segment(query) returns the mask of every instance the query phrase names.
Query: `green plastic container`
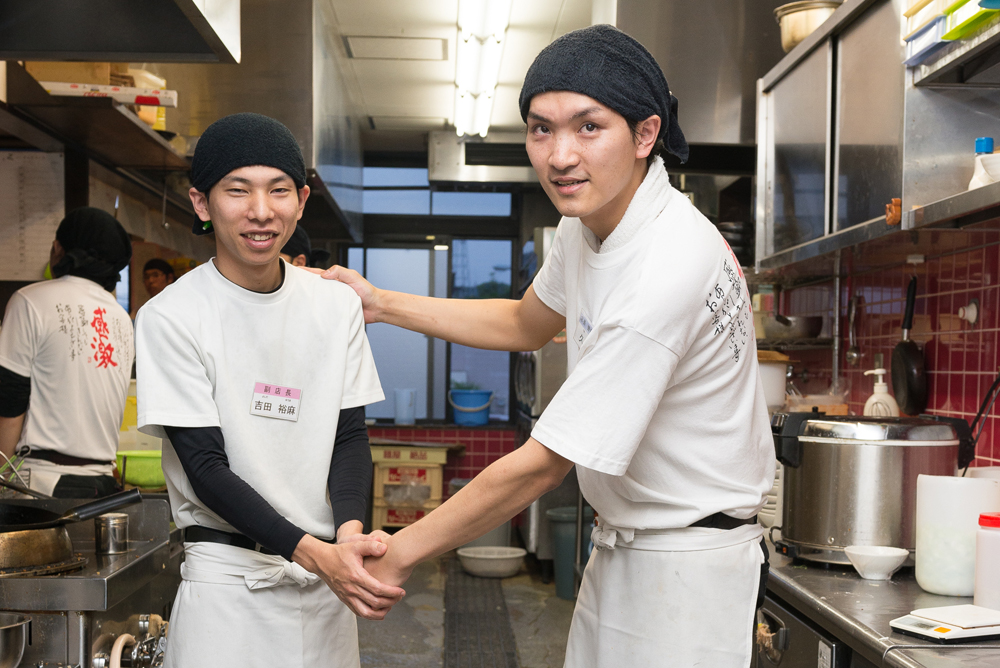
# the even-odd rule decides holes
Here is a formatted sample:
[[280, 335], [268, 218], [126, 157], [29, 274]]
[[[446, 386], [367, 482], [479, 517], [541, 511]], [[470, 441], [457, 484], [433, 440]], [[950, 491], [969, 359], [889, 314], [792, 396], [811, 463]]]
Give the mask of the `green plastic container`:
[[141, 488], [159, 488], [165, 486], [165, 478], [162, 470], [161, 459], [162, 453], [158, 450], [132, 450], [128, 451], [117, 451], [117, 466], [120, 473], [124, 470], [125, 476], [123, 483], [134, 485]]
[[[565, 600], [575, 600], [574, 576], [576, 519], [576, 506], [553, 508], [545, 511], [550, 523], [553, 541], [555, 585], [557, 596]], [[585, 556], [591, 537], [591, 527], [594, 517], [593, 508], [584, 506], [583, 531], [581, 538], [581, 553]]]

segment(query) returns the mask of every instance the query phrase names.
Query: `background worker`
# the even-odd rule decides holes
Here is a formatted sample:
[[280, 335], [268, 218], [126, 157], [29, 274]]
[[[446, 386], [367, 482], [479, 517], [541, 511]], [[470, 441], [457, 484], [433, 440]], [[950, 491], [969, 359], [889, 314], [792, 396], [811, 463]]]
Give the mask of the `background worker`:
[[542, 50], [528, 71], [520, 97], [521, 115], [527, 124], [526, 149], [543, 187], [562, 216], [553, 246], [533, 285], [521, 300], [445, 300], [377, 290], [356, 273], [337, 266], [324, 275], [349, 283], [362, 298], [367, 321], [390, 323], [467, 346], [517, 351], [538, 349], [565, 327], [568, 334], [568, 376], [523, 446], [493, 464], [432, 513], [388, 538], [386, 555], [365, 561], [370, 573], [385, 583], [402, 584], [417, 563], [467, 542], [501, 524], [558, 483], [575, 464], [582, 491], [600, 517], [570, 631], [565, 664], [568, 668], [639, 666], [745, 668], [750, 665], [755, 614], [764, 594], [766, 560], [756, 516], [774, 479], [774, 453], [756, 358], [747, 286], [731, 250], [712, 224], [669, 183], [660, 151], [686, 159], [688, 150], [676, 118], [677, 104], [656, 61], [637, 41], [610, 26], [596, 26], [564, 35]]
[[114, 476], [119, 429], [122, 421], [134, 355], [133, 330], [128, 314], [117, 302], [113, 293], [121, 271], [131, 259], [132, 247], [127, 231], [109, 214], [98, 209], [86, 207], [71, 211], [59, 225], [50, 253], [50, 270], [54, 280], [38, 282], [18, 290], [9, 301], [0, 332], [0, 451], [6, 457], [26, 453], [24, 468], [30, 470], [29, 486], [39, 492], [65, 498], [98, 498], [121, 490]]
[[150, 298], [154, 297], [175, 281], [176, 277], [174, 269], [167, 261], [160, 258], [152, 258], [143, 266], [143, 284]]
[[311, 266], [312, 249], [309, 235], [301, 225], [297, 225], [292, 235], [282, 248], [279, 254], [281, 258], [293, 266], [302, 267], [307, 267]]

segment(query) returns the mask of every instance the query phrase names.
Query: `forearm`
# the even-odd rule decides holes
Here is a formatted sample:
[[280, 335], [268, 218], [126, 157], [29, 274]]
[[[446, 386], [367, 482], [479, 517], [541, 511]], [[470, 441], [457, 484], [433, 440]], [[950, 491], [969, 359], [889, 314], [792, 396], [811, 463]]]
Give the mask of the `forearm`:
[[422, 520], [399, 531], [388, 540], [390, 547], [385, 558], [407, 570], [420, 563], [477, 538], [511, 518], [544, 493], [556, 487], [573, 466], [571, 462], [549, 450], [532, 438], [522, 447], [492, 464], [449, 500]]
[[517, 301], [508, 299], [445, 299], [420, 296], [397, 292], [384, 291], [380, 293], [382, 307], [378, 315], [378, 320], [458, 344], [482, 349], [515, 351], [536, 349], [540, 347], [518, 328]]
[[26, 413], [13, 417], [0, 417], [0, 451], [8, 458], [13, 457], [16, 446], [20, 438], [22, 431]]

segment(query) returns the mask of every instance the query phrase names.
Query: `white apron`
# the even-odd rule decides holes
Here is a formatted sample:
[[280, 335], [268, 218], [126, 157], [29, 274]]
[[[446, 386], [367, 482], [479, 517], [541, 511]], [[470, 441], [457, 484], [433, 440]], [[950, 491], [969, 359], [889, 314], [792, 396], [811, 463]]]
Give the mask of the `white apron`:
[[228, 545], [200, 542], [185, 544], [185, 561], [181, 567], [182, 582], [177, 593], [170, 621], [164, 668], [358, 668], [360, 664], [356, 618], [319, 577], [282, 558]]
[[747, 668], [751, 663], [757, 599], [763, 555], [760, 545], [763, 528], [755, 523], [727, 531], [702, 528], [639, 531], [598, 525], [592, 532], [595, 548], [587, 564], [572, 621], [564, 667], [569, 668], [615, 668], [626, 666], [689, 668], [696, 666], [716, 668]]

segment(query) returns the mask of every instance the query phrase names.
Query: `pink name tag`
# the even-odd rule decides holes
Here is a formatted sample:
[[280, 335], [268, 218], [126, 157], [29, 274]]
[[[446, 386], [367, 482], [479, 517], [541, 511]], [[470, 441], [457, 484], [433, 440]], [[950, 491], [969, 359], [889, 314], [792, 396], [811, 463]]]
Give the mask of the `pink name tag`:
[[294, 421], [298, 420], [301, 393], [299, 389], [258, 382], [255, 384], [250, 413], [257, 416]]

